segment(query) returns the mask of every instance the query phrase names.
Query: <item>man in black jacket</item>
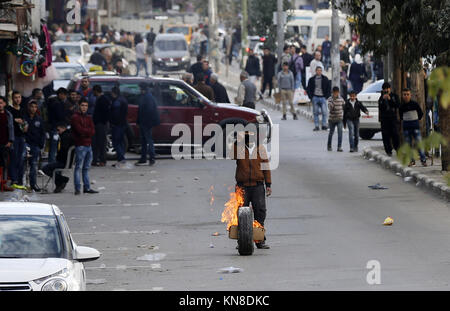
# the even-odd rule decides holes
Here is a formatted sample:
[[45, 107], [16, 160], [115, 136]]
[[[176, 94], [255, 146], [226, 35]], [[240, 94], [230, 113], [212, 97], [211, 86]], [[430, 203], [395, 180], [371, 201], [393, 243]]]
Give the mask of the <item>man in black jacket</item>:
[[95, 127], [95, 134], [93, 142], [93, 159], [92, 166], [99, 166], [104, 167], [106, 164], [106, 154], [107, 134], [107, 130], [109, 118], [109, 113], [111, 102], [103, 93], [102, 89], [100, 85], [95, 85], [93, 88], [93, 92], [97, 99], [96, 102], [93, 116], [93, 120]]
[[57, 91], [57, 96], [49, 99], [48, 106], [48, 116], [50, 127], [50, 145], [48, 162], [51, 163], [55, 161], [56, 156], [59, 137], [58, 136], [56, 128], [56, 124], [63, 122], [65, 123], [67, 122], [66, 118], [67, 116], [65, 108], [67, 107], [68, 91], [64, 88], [59, 88]]
[[28, 111], [24, 119], [27, 122], [28, 126], [25, 133], [25, 137], [26, 143], [30, 150], [31, 157], [29, 161], [29, 167], [30, 165], [29, 174], [30, 186], [32, 190], [36, 192], [40, 192], [41, 190], [37, 185], [37, 172], [38, 164], [41, 152], [44, 147], [45, 143], [45, 136], [44, 123], [41, 117], [37, 115], [38, 107], [38, 103], [33, 100], [28, 103]]
[[194, 78], [193, 85], [196, 85], [198, 81], [197, 82], [197, 78], [198, 74], [203, 73], [203, 67], [202, 69], [203, 63], [203, 56], [201, 55], [197, 55], [197, 62], [190, 67], [189, 72], [190, 73], [192, 73]]
[[[42, 170], [47, 176], [52, 177], [55, 169], [60, 169], [65, 168], [67, 162], [68, 156], [71, 156], [71, 161], [73, 161], [73, 154], [69, 155], [69, 150], [74, 144], [72, 133], [67, 129], [67, 125], [63, 122], [56, 124], [57, 132], [60, 137], [60, 147], [56, 156], [56, 161], [45, 166]], [[60, 173], [56, 173], [54, 182], [56, 187], [54, 193], [59, 193], [63, 191], [65, 187], [69, 180], [69, 178], [64, 176]]]
[[357, 100], [356, 93], [355, 91], [350, 91], [350, 98], [346, 100], [344, 108], [344, 117], [343, 121], [344, 125], [344, 129], [348, 125], [349, 130], [349, 134], [350, 152], [358, 152], [359, 136], [359, 126], [360, 122], [361, 112], [362, 111], [367, 115], [369, 115], [369, 112], [365, 106], [361, 102]]
[[226, 89], [223, 85], [218, 82], [218, 75], [216, 74], [212, 74], [210, 79], [211, 83], [211, 88], [213, 89], [215, 102], [220, 103], [230, 103], [230, 102]]
[[307, 52], [307, 47], [304, 45], [302, 45], [301, 48], [301, 56], [303, 60], [303, 64], [304, 64], [302, 72], [302, 81], [303, 89], [306, 89], [306, 68], [309, 67], [311, 62], [314, 58], [312, 55]]
[[306, 89], [308, 96], [312, 102], [313, 106], [314, 120], [315, 126], [314, 131], [319, 131], [319, 115], [322, 114], [322, 130], [327, 130], [328, 128], [327, 117], [328, 119], [328, 109], [327, 100], [331, 95], [331, 81], [324, 75], [322, 75], [322, 67], [318, 66], [316, 69], [316, 75], [310, 78]]
[[[404, 88], [402, 92], [402, 103], [399, 109], [400, 119], [402, 122], [404, 138], [407, 143], [411, 146], [413, 138], [417, 144], [422, 140], [421, 136], [420, 125], [419, 121], [423, 118], [424, 114], [419, 104], [411, 99], [411, 92], [408, 88]], [[425, 153], [423, 149], [420, 149], [419, 152], [421, 162], [423, 166], [427, 166]], [[409, 166], [415, 165], [415, 159], [413, 158], [410, 163]]]
[[378, 103], [379, 109], [379, 122], [381, 123], [381, 127], [383, 142], [386, 154], [391, 157], [393, 149], [398, 150], [400, 143], [398, 128], [398, 110], [400, 106], [400, 102], [398, 96], [391, 91], [391, 85], [387, 82], [385, 82], [382, 87], [382, 94], [379, 99]]
[[125, 149], [124, 138], [127, 125], [128, 103], [124, 97], [120, 95], [120, 89], [117, 87], [113, 87], [111, 94], [112, 96], [112, 102], [110, 112], [110, 119], [112, 138], [112, 142], [113, 146], [116, 151], [117, 155], [117, 162], [125, 162]]
[[246, 72], [248, 72], [250, 81], [255, 84], [259, 79], [261, 77], [260, 62], [257, 56], [254, 55], [253, 49], [249, 49], [247, 63], [245, 69]]
[[275, 74], [275, 67], [277, 63], [277, 59], [275, 55], [271, 53], [269, 48], [265, 46], [264, 51], [264, 55], [262, 59], [263, 67], [263, 82], [261, 90], [261, 95], [260, 99], [262, 99], [262, 95], [263, 95], [265, 91], [267, 86], [269, 86], [269, 96], [270, 98], [272, 94], [273, 84], [273, 78]]

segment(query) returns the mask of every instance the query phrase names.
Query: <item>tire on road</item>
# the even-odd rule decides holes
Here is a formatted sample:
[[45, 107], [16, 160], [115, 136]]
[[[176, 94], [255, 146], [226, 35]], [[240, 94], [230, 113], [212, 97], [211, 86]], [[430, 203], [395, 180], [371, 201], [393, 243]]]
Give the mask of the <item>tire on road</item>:
[[254, 218], [253, 209], [249, 207], [241, 207], [238, 212], [238, 250], [240, 255], [245, 256], [252, 255], [254, 251], [253, 236], [253, 226]]
[[369, 140], [373, 138], [376, 133], [377, 132], [373, 130], [361, 129], [360, 130], [359, 134], [361, 138], [365, 140]]

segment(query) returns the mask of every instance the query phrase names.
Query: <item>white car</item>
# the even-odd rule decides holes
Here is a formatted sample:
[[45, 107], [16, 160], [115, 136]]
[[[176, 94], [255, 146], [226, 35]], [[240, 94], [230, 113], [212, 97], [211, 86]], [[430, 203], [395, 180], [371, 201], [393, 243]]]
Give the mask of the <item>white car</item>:
[[54, 86], [54, 90], [56, 91], [60, 88], [67, 88], [72, 78], [77, 74], [89, 72], [88, 71], [82, 64], [72, 63], [54, 63], [53, 65], [55, 68], [58, 76], [57, 77], [53, 82]]
[[63, 214], [57, 207], [53, 205], [34, 203], [17, 203], [1, 202], [0, 207], [0, 291], [78, 291], [86, 289], [86, 275], [83, 262], [97, 260], [101, 254], [95, 249], [76, 245], [72, 238]]
[[360, 138], [370, 140], [376, 133], [381, 131], [381, 124], [378, 119], [379, 110], [378, 107], [378, 101], [381, 95], [382, 87], [384, 80], [379, 80], [374, 83], [370, 85], [362, 91], [357, 95], [357, 99], [367, 108], [369, 112], [369, 116], [362, 114], [360, 121]]
[[92, 54], [89, 44], [85, 41], [69, 42], [61, 41], [55, 41], [52, 45], [53, 62], [56, 58], [56, 53], [61, 49], [65, 50], [68, 57], [70, 63], [79, 63], [83, 65], [88, 65], [89, 61]]

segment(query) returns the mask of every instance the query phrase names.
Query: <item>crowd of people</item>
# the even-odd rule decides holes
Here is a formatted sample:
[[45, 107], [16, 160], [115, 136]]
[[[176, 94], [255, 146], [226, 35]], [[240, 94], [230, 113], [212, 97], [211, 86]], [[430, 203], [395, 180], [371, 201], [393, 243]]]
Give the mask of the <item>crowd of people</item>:
[[[35, 89], [29, 98], [23, 98], [19, 92], [15, 91], [12, 96], [12, 105], [8, 105], [6, 98], [0, 96], [0, 161], [2, 190], [27, 189], [24, 180], [28, 165], [28, 179], [31, 190], [38, 192], [42, 191], [37, 182], [38, 168], [49, 177], [54, 177], [55, 193], [61, 193], [70, 179], [59, 172], [54, 170], [67, 168], [67, 163], [74, 163], [74, 195], [82, 193], [94, 194], [99, 192], [92, 189], [89, 177], [90, 166], [105, 167], [107, 162], [107, 135], [111, 133], [113, 146], [117, 155], [117, 162], [112, 166], [119, 166], [126, 162], [124, 140], [127, 128], [128, 102], [121, 94], [118, 87], [113, 88], [109, 97], [104, 94], [101, 86], [96, 85], [91, 89], [88, 77], [84, 77], [78, 90], [61, 88], [53, 95], [45, 98], [43, 90]], [[140, 84], [141, 94], [137, 101], [139, 105], [137, 122], [141, 135], [141, 159], [134, 165], [155, 165], [155, 154], [152, 136], [152, 128], [160, 124], [156, 103], [146, 84]], [[48, 158], [44, 159], [45, 150], [47, 150]]]

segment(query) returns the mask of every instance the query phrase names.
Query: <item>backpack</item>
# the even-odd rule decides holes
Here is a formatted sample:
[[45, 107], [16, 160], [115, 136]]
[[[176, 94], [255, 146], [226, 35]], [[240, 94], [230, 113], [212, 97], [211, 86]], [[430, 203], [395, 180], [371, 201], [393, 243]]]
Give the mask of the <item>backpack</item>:
[[[296, 60], [297, 58], [292, 57], [290, 62], [289, 63], [289, 70], [293, 73], [294, 77], [294, 79], [297, 75], [296, 64]], [[297, 55], [297, 57], [301, 57], [299, 56]]]

